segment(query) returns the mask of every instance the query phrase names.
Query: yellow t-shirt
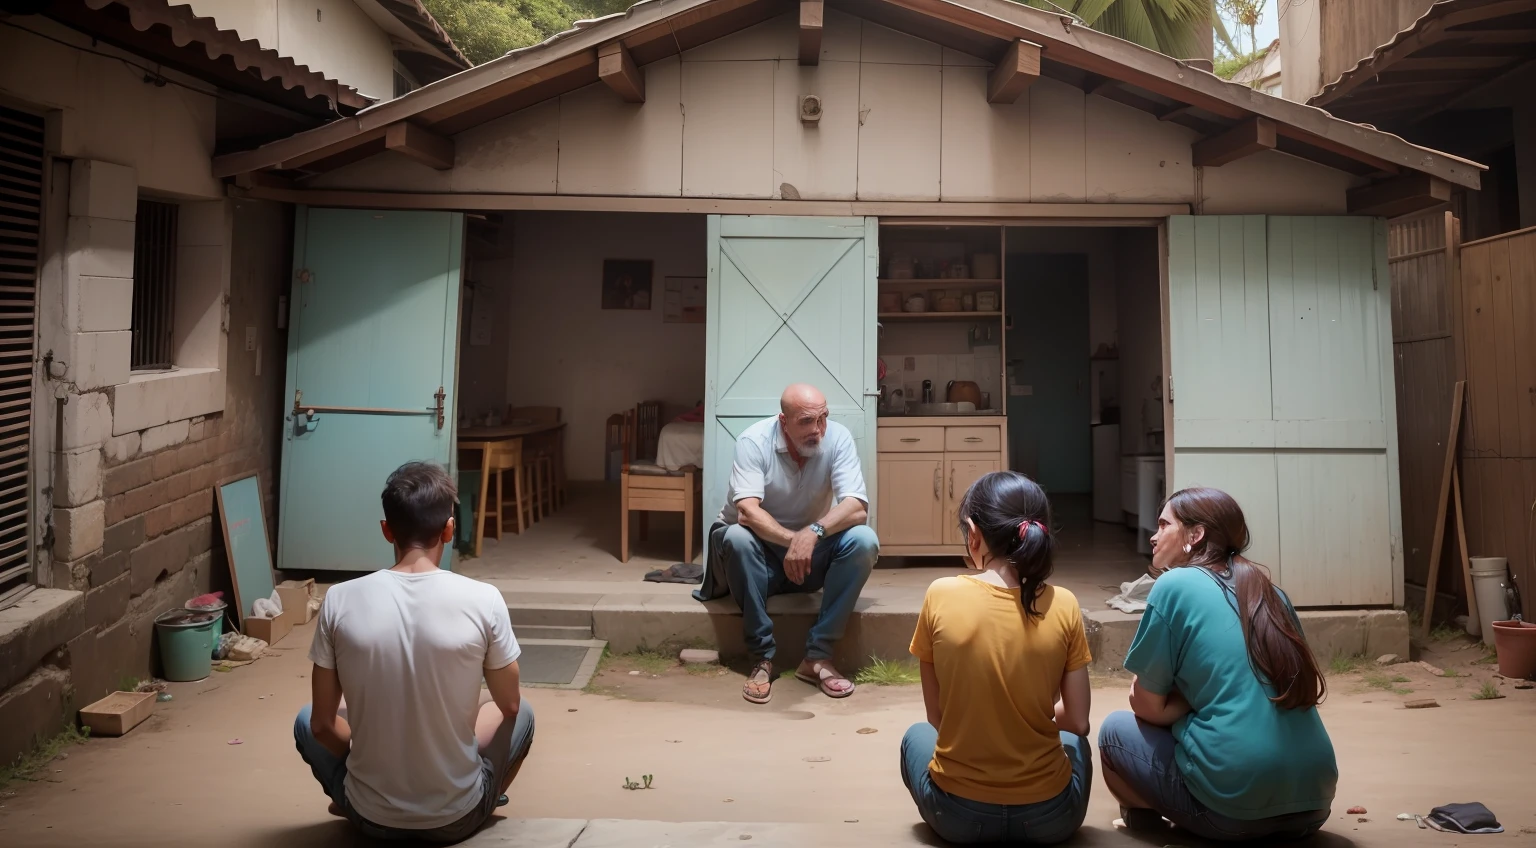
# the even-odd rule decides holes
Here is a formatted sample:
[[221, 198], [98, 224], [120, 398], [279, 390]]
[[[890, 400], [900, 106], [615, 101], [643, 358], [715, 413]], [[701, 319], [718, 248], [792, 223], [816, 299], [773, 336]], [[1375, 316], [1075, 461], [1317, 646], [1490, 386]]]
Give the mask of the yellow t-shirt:
[[1054, 721], [1054, 705], [1064, 673], [1085, 667], [1091, 662], [1080, 607], [1071, 591], [1047, 584], [1037, 597], [1036, 608], [1044, 615], [1027, 618], [1020, 605], [1020, 589], [1005, 589], [966, 575], [937, 580], [928, 588], [910, 650], [919, 660], [935, 665], [943, 714], [930, 773], [936, 785], [947, 793], [978, 802], [1005, 805], [1029, 804], [1049, 800], [1066, 788], [1072, 773]]

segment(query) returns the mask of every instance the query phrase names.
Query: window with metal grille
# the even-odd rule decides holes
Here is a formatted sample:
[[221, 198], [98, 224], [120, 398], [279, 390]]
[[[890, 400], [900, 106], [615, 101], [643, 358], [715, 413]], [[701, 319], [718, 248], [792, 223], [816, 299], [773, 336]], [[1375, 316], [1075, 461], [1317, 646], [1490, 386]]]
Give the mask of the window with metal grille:
[[44, 158], [44, 121], [38, 116], [0, 106], [0, 610], [31, 590], [32, 567], [30, 449], [32, 392], [36, 331], [36, 282], [40, 241], [42, 181]]
[[173, 326], [176, 268], [178, 209], [176, 204], [142, 199], [138, 200], [135, 240], [132, 321], [131, 367], [135, 370], [163, 370], [173, 367]]

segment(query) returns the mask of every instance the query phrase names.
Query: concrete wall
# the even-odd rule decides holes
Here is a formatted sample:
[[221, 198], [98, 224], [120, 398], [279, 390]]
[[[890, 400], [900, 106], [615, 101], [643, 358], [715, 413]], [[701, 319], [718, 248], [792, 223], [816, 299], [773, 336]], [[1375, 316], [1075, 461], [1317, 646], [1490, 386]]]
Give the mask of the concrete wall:
[[[222, 198], [222, 185], [212, 177], [210, 162], [215, 142], [215, 100], [212, 87], [167, 70], [165, 76], [178, 84], [159, 86], [144, 83], [144, 73], [112, 57], [133, 57], [40, 17], [11, 18], [0, 30], [0, 95], [51, 114], [54, 155], [111, 162], [134, 169], [140, 186], [148, 190], [182, 198]], [[29, 27], [49, 37], [40, 37], [16, 27]]]
[[[1094, 202], [1196, 202], [1198, 183], [1190, 154], [1193, 131], [1047, 78], [1038, 81], [1014, 105], [990, 106], [985, 97], [989, 66], [980, 60], [828, 9], [820, 66], [799, 67], [795, 17], [786, 15], [645, 67], [647, 103], [627, 105], [598, 83], [459, 134], [456, 168], [440, 172], [388, 151], [309, 181], [314, 187], [446, 192], [759, 198], [841, 199], [927, 201]], [[1292, 192], [1309, 194], [1319, 210], [1343, 205], [1342, 184], [1323, 170], [1288, 174]], [[798, 118], [799, 96], [813, 93], [821, 96], [825, 115], [816, 127], [805, 127]]]
[[[511, 215], [512, 255], [483, 263], [476, 272], [477, 298], [488, 285], [499, 307], [491, 347], [461, 346], [461, 410], [472, 414], [510, 404], [560, 406], [567, 425], [565, 448], [569, 476], [577, 480], [602, 480], [604, 427], [607, 417], [645, 400], [664, 400], [668, 410], [695, 405], [704, 395], [705, 324], [664, 323], [661, 296], [666, 276], [706, 276], [704, 216], [571, 213], [539, 213]], [[653, 306], [649, 311], [600, 309], [600, 283], [604, 258], [653, 260]], [[497, 358], [505, 364], [505, 387], [489, 387], [479, 375], [495, 373]]]
[[186, 0], [197, 15], [214, 18], [219, 28], [236, 30], [244, 39], [256, 39], [263, 46], [357, 90], [364, 95], [384, 100], [393, 99], [394, 53], [389, 36], [351, 0]]
[[[21, 605], [0, 615], [0, 763], [6, 763], [128, 677], [143, 678], [157, 672], [153, 618], [210, 588], [229, 588], [211, 487], [232, 475], [260, 472], [270, 510], [277, 459], [285, 342], [276, 325], [277, 297], [288, 289], [292, 216], [286, 207], [253, 201], [228, 201], [207, 171], [214, 135], [213, 97], [183, 87], [147, 85], [115, 59], [96, 57], [8, 28], [0, 30], [0, 85], [14, 106], [44, 113], [49, 123], [38, 290], [38, 351], [45, 364], [34, 386], [32, 460], [37, 591]], [[137, 199], [145, 194], [180, 203], [173, 371], [161, 374], [129, 373]], [[243, 342], [232, 351], [226, 340], [233, 326]]]

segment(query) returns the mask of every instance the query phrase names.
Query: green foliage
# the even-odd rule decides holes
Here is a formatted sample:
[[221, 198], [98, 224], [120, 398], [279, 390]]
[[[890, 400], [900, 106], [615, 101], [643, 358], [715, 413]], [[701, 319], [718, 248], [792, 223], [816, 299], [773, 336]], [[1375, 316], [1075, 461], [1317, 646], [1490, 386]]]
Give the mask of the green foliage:
[[426, 7], [447, 32], [464, 55], [477, 65], [499, 57], [511, 50], [536, 44], [555, 34], [569, 29], [574, 21], [625, 10], [630, 4], [622, 0], [485, 0], [424, 0]]
[[1475, 700], [1489, 700], [1500, 699], [1504, 697], [1492, 681], [1487, 681], [1482, 686], [1478, 692], [1474, 693], [1471, 697]]
[[1233, 56], [1222, 56], [1214, 61], [1214, 72], [1216, 76], [1226, 80], [1231, 80], [1237, 73], [1262, 56], [1262, 52]]
[[1216, 0], [1021, 0], [1028, 5], [1049, 11], [1065, 11], [1077, 16], [1094, 29], [1178, 58], [1194, 58], [1204, 54], [1200, 29], [1211, 25], [1217, 41], [1231, 54], [1238, 53], [1216, 8]]
[[1367, 665], [1367, 658], [1362, 655], [1335, 654], [1330, 662], [1329, 674], [1346, 674], [1359, 670]]
[[871, 664], [859, 670], [854, 677], [854, 683], [861, 685], [872, 685], [883, 686], [920, 684], [921, 680], [919, 667], [913, 662], [888, 661], [871, 657]]

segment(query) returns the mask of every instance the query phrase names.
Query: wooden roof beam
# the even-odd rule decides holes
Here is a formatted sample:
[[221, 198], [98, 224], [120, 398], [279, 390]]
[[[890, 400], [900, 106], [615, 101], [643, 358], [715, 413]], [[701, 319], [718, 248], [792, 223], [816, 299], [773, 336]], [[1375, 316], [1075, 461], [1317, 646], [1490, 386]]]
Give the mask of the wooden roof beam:
[[599, 66], [599, 78], [627, 103], [645, 103], [644, 77], [634, 62], [629, 51], [622, 42], [613, 42], [599, 48], [598, 54]]
[[1257, 117], [1238, 124], [1220, 135], [1207, 138], [1192, 145], [1193, 164], [1198, 167], [1218, 167], [1266, 150], [1273, 150], [1277, 143], [1277, 132], [1275, 123], [1267, 118]]
[[823, 0], [800, 0], [799, 9], [799, 66], [815, 66], [819, 64], [822, 43], [824, 12]]
[[1449, 182], [1426, 174], [1411, 172], [1384, 181], [1352, 189], [1347, 192], [1347, 210], [1349, 214], [1373, 215], [1391, 218], [1400, 216], [1451, 201], [1452, 189]]
[[1041, 46], [1021, 39], [1010, 43], [1003, 56], [991, 73], [988, 88], [988, 102], [992, 104], [1012, 104], [1041, 76]]
[[455, 163], [455, 145], [452, 139], [431, 132], [408, 122], [401, 122], [388, 127], [385, 138], [385, 148], [405, 155], [437, 170], [451, 170]]

